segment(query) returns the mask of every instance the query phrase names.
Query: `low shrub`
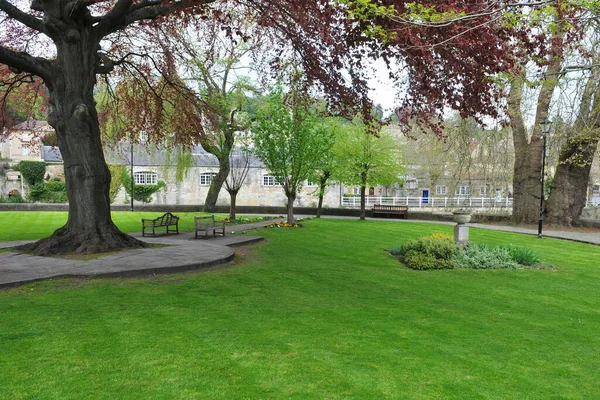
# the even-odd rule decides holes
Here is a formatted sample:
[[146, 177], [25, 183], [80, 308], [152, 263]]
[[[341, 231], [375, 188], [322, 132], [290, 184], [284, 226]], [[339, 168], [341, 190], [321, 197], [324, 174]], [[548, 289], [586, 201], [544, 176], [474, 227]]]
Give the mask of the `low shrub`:
[[426, 270], [447, 269], [451, 269], [455, 267], [452, 262], [448, 260], [442, 260], [435, 257], [431, 255], [421, 253], [414, 251], [409, 251], [404, 257], [404, 262], [408, 268], [416, 270]]
[[541, 260], [537, 254], [532, 250], [524, 247], [520, 247], [509, 245], [507, 249], [513, 260], [517, 263], [522, 265], [531, 266], [541, 264]]
[[521, 266], [514, 260], [506, 247], [493, 247], [483, 244], [477, 244], [471, 243], [464, 247], [463, 251], [456, 253], [455, 257], [452, 260], [456, 268], [481, 269], [517, 269]]
[[49, 191], [48, 191], [44, 182], [42, 181], [41, 181], [36, 183], [30, 188], [29, 196], [28, 197], [31, 201], [36, 202], [45, 202], [49, 195]]
[[435, 235], [416, 240], [410, 240], [401, 246], [400, 255], [405, 257], [408, 252], [413, 251], [431, 256], [441, 260], [451, 260], [461, 247], [455, 243], [452, 238], [447, 235]]
[[391, 255], [397, 256], [401, 255], [402, 251], [402, 248], [400, 247], [395, 247], [391, 249], [389, 251]]

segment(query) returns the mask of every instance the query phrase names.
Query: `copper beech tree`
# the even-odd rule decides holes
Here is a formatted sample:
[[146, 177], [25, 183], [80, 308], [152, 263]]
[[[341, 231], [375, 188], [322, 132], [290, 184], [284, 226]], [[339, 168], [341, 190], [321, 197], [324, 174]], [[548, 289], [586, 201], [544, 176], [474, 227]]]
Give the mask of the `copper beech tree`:
[[[45, 255], [64, 252], [91, 253], [144, 246], [142, 242], [120, 232], [111, 219], [109, 197], [110, 175], [104, 157], [94, 92], [99, 76], [128, 82], [124, 89], [131, 96], [131, 109], [138, 109], [122, 126], [115, 138], [135, 138], [141, 128], [150, 136], [190, 145], [202, 137], [202, 129], [193, 95], [177, 76], [174, 59], [150, 38], [153, 31], [183, 30], [191, 16], [203, 14], [218, 1], [202, 0], [0, 0], [0, 63], [9, 66], [13, 74], [4, 80], [4, 89], [12, 82], [41, 79], [48, 90], [48, 121], [55, 129], [63, 158], [69, 203], [68, 222], [49, 237], [27, 246], [34, 254]], [[373, 60], [384, 59], [403, 96], [400, 100], [402, 118], [440, 116], [445, 106], [457, 109], [464, 115], [494, 114], [493, 102], [498, 93], [489, 77], [512, 67], [511, 32], [488, 12], [489, 2], [477, 0], [431, 2], [442, 15], [480, 15], [478, 20], [463, 18], [443, 28], [431, 28], [410, 17], [415, 3], [406, 1], [254, 0], [220, 0], [252, 15], [258, 25], [272, 36], [273, 71], [284, 69], [287, 62], [303, 68], [311, 84], [316, 84], [328, 98], [331, 110], [349, 113], [358, 109], [369, 115], [372, 105], [368, 98], [367, 70]], [[227, 36], [236, 36], [235, 21], [224, 12], [207, 18], [221, 18]], [[373, 6], [386, 8], [386, 12], [371, 11]], [[389, 19], [386, 13], [400, 17]]]

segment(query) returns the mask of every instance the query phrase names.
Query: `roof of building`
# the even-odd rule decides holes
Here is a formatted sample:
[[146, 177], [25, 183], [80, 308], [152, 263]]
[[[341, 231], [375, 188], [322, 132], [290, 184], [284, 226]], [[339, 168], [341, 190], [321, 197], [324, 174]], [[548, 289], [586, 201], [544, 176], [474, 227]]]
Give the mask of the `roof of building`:
[[58, 147], [52, 146], [42, 146], [42, 151], [41, 158], [46, 162], [63, 162], [63, 160], [60, 151]]
[[24, 131], [22, 130], [37, 131], [53, 131], [54, 129], [49, 125], [47, 121], [42, 121], [30, 118], [25, 121], [18, 124], [12, 127], [11, 130], [19, 130]]
[[[159, 149], [155, 147], [150, 147], [138, 144], [133, 144], [133, 166], [152, 166], [177, 165], [177, 157], [175, 151], [168, 149]], [[104, 153], [106, 162], [109, 164], [131, 165], [131, 145], [127, 143], [121, 143], [117, 145], [106, 149]], [[192, 151], [193, 161], [192, 166], [210, 168], [218, 168], [219, 164], [217, 158], [202, 148], [202, 146], [196, 145]], [[265, 166], [260, 160], [250, 153], [238, 148], [233, 151], [231, 157], [231, 163], [233, 167], [241, 167], [247, 158], [251, 168], [261, 168]], [[43, 146], [42, 157], [46, 162], [63, 162], [59, 148], [51, 146]]]

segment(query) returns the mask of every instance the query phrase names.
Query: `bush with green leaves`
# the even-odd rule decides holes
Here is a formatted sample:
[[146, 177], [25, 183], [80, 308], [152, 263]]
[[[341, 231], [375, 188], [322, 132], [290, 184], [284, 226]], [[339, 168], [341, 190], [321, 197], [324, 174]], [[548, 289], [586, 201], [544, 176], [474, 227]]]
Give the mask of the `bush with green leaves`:
[[532, 250], [524, 247], [520, 247], [509, 245], [507, 249], [513, 260], [519, 264], [529, 266], [538, 265], [542, 263], [542, 262], [538, 255]]
[[542, 266], [542, 262], [535, 252], [528, 248], [512, 246], [494, 247], [483, 244], [470, 243], [463, 247], [455, 243], [450, 235], [436, 233], [427, 237], [409, 240], [402, 245], [391, 249], [390, 253], [400, 259], [408, 268], [421, 270], [462, 268], [467, 269], [516, 269], [522, 266]]
[[410, 240], [404, 243], [400, 248], [400, 255], [405, 258], [408, 252], [413, 251], [427, 255], [442, 260], [449, 260], [453, 258], [456, 253], [460, 250], [460, 246], [453, 241], [451, 237], [447, 237], [444, 235], [434, 235], [415, 240]]
[[31, 187], [29, 195], [29, 199], [34, 202], [59, 203], [63, 203], [67, 201], [66, 183], [57, 181], [42, 182], [37, 183]]
[[[141, 201], [145, 203], [150, 203], [152, 200], [152, 195], [159, 190], [166, 188], [166, 185], [164, 181], [158, 181], [157, 185], [147, 184], [133, 184], [133, 198], [138, 201]], [[126, 192], [129, 196], [132, 196], [131, 191], [132, 181], [129, 175], [125, 169], [121, 174], [121, 181], [124, 188]]]
[[426, 254], [415, 251], [408, 251], [404, 257], [404, 262], [407, 267], [411, 269], [418, 270], [450, 269], [454, 269], [454, 265], [452, 261], [443, 259], [439, 259], [431, 255]]
[[515, 261], [506, 247], [494, 247], [483, 244], [470, 243], [464, 247], [463, 250], [457, 253], [452, 260], [456, 268], [479, 269], [517, 269], [521, 266]]
[[46, 163], [37, 161], [20, 161], [17, 168], [23, 177], [23, 178], [29, 185], [33, 186], [41, 182], [43, 183], [44, 178], [46, 170]]
[[29, 200], [35, 202], [45, 202], [49, 194], [49, 192], [44, 182], [42, 181], [34, 184], [30, 189], [28, 197]]
[[391, 249], [389, 251], [391, 255], [398, 256], [402, 254], [402, 247], [395, 247]]
[[11, 195], [13, 196], [8, 196], [8, 198], [4, 198], [0, 197], [0, 203], [25, 203], [25, 200], [19, 195]]

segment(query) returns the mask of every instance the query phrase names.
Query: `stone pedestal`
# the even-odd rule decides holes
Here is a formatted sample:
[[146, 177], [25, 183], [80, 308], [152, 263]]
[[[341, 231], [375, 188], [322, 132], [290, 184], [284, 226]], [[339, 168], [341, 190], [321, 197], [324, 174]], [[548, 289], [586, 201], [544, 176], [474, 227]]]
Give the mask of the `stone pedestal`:
[[469, 229], [468, 225], [458, 223], [460, 224], [455, 225], [454, 230], [454, 241], [457, 243], [461, 244], [465, 244], [468, 242], [469, 234]]

